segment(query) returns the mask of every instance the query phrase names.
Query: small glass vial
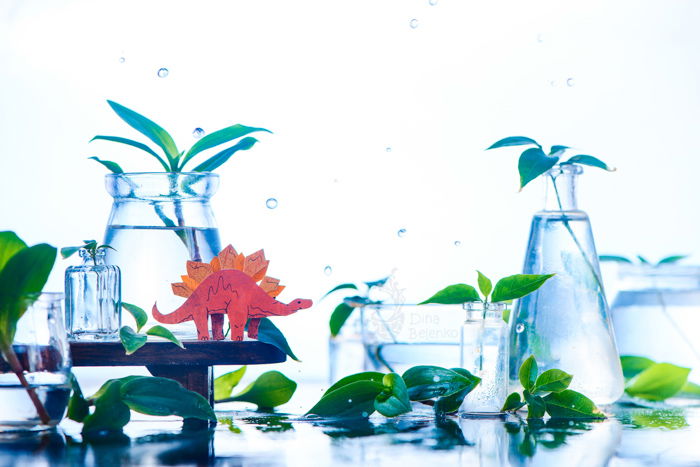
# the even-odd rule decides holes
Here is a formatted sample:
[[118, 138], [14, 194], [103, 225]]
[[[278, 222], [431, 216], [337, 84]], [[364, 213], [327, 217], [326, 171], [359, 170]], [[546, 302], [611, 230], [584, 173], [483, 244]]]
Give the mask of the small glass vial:
[[466, 396], [459, 410], [460, 417], [483, 417], [502, 416], [501, 409], [506, 398], [508, 387], [508, 337], [509, 333], [508, 326], [503, 317], [508, 305], [504, 302], [488, 303], [475, 302], [465, 304], [466, 314], [466, 320], [462, 326], [460, 346], [460, 366], [482, 380], [472, 392]]
[[83, 261], [83, 265], [67, 267], [65, 274], [66, 313], [66, 327], [71, 340], [117, 340], [121, 322], [121, 276], [120, 269], [115, 265], [106, 265], [104, 259], [105, 253], [104, 249], [97, 249], [93, 258], [86, 249], [82, 248], [78, 252]]

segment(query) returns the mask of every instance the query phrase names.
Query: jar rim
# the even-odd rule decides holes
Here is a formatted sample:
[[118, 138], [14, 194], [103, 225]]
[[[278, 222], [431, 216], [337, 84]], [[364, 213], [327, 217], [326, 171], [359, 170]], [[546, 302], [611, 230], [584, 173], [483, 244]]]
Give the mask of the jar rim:
[[131, 172], [113, 173], [109, 173], [104, 176], [107, 178], [114, 178], [122, 176], [139, 176], [143, 175], [166, 176], [180, 175], [185, 176], [195, 176], [199, 175], [204, 176], [213, 176], [218, 178], [219, 174], [211, 171], [193, 172], [169, 172], [159, 171], [161, 172], [153, 171], [152, 172], [146, 171], [140, 172]]

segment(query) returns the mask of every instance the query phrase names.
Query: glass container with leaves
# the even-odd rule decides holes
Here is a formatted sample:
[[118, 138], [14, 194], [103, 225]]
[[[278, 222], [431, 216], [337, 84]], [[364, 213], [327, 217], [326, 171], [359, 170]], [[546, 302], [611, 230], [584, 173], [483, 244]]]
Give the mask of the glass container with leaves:
[[601, 160], [589, 155], [575, 155], [563, 161], [562, 156], [570, 148], [561, 145], [553, 146], [547, 155], [536, 140], [524, 137], [509, 137], [496, 142], [488, 149], [525, 145], [534, 146], [522, 152], [518, 163], [521, 189], [541, 175], [547, 183], [545, 207], [533, 217], [523, 271], [526, 274], [557, 273], [555, 277], [536, 292], [520, 300], [514, 309], [511, 322], [510, 369], [511, 386], [518, 383], [517, 370], [528, 356], [534, 355], [541, 370], [559, 368], [578, 377], [571, 387], [587, 394], [598, 404], [612, 403], [622, 395], [624, 384], [613, 331], [599, 267], [598, 258], [588, 215], [578, 208], [576, 187], [584, 165], [609, 170], [614, 170]]
[[[114, 200], [107, 225], [104, 243], [112, 245], [115, 250], [107, 252], [106, 264], [119, 264], [123, 274], [122, 295], [130, 303], [152, 303], [156, 301], [167, 309], [177, 308], [181, 301], [171, 293], [170, 283], [179, 281], [178, 273], [187, 260], [205, 262], [211, 260], [220, 251], [220, 241], [210, 200], [218, 187], [220, 177], [212, 172], [226, 162], [237, 152], [252, 148], [257, 140], [247, 134], [269, 130], [237, 124], [208, 134], [200, 139], [187, 150], [179, 150], [171, 135], [156, 123], [134, 111], [112, 101], [107, 102], [121, 119], [156, 145], [155, 149], [143, 143], [123, 137], [99, 135], [91, 140], [115, 142], [141, 150], [161, 166], [165, 172], [139, 172], [125, 173], [118, 163], [91, 157], [111, 171], [106, 177], [106, 188]], [[182, 336], [194, 335], [194, 327], [188, 324], [173, 326], [173, 331]], [[206, 152], [227, 144], [231, 145], [212, 154], [196, 166], [195, 162]]]
[[78, 340], [116, 340], [121, 326], [121, 275], [119, 267], [115, 265], [106, 265], [104, 259], [106, 249], [110, 249], [110, 245], [100, 245], [94, 240], [89, 240], [79, 247], [66, 247], [61, 249], [61, 254], [65, 259], [77, 251], [83, 261], [82, 265], [68, 267], [65, 272], [66, 312], [66, 326], [71, 338]]

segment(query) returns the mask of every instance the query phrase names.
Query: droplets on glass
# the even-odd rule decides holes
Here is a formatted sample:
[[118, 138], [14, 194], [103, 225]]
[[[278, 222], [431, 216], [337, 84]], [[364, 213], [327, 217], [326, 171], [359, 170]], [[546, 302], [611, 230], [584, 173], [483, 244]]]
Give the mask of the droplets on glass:
[[409, 24], [412, 29], [416, 29], [417, 28], [419, 24], [418, 20], [414, 18], [410, 20]]
[[516, 325], [516, 329], [515, 329], [517, 333], [522, 333], [524, 331], [525, 327], [522, 323], [520, 323]]
[[398, 237], [402, 238], [406, 235], [407, 231], [405, 228], [400, 228], [397, 233]]
[[332, 273], [332, 267], [330, 265], [326, 265], [324, 269], [324, 273], [326, 276], [330, 276]]
[[158, 77], [163, 78], [167, 77], [169, 75], [169, 71], [167, 68], [163, 67], [162, 67], [158, 69], [157, 74]]
[[192, 132], [194, 138], [199, 139], [205, 135], [205, 131], [202, 128], [198, 127], [193, 130], [193, 134]]
[[434, 375], [436, 376], [433, 376], [432, 381], [436, 383], [440, 381], [440, 377], [438, 375]]
[[278, 206], [278, 202], [276, 198], [268, 198], [266, 201], [266, 207], [269, 209], [274, 209]]

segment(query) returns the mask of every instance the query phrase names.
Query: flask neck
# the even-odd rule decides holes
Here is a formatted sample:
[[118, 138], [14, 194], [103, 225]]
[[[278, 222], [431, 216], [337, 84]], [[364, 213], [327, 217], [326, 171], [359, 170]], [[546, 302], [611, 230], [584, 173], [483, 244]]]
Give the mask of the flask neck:
[[584, 171], [581, 167], [577, 165], [568, 164], [561, 166], [556, 166], [544, 174], [546, 183], [545, 202], [544, 211], [578, 211], [577, 194], [578, 177]]

